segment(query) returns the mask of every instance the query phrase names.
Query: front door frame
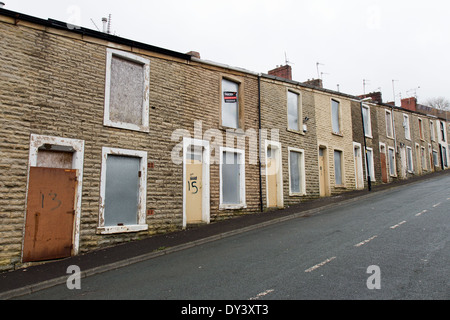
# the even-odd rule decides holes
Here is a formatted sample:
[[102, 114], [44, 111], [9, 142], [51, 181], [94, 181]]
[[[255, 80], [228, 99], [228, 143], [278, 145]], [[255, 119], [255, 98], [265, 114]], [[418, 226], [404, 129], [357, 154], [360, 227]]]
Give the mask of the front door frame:
[[[73, 246], [72, 255], [77, 255], [79, 251], [80, 230], [81, 214], [82, 189], [83, 179], [84, 148], [85, 142], [81, 140], [41, 135], [31, 134], [30, 139], [29, 161], [28, 165], [27, 180], [26, 199], [25, 203], [27, 203], [28, 193], [29, 177], [30, 167], [37, 167], [39, 149], [42, 148], [52, 150], [68, 151], [73, 152], [72, 169], [77, 170], [77, 179], [78, 183], [75, 198], [75, 212], [73, 238]], [[25, 207], [24, 219], [23, 236], [24, 240], [27, 208]], [[23, 241], [22, 244], [22, 255], [21, 259], [23, 259]]]
[[203, 148], [202, 157], [202, 162], [203, 166], [202, 173], [202, 221], [208, 224], [210, 223], [210, 145], [209, 141], [189, 138], [184, 137], [183, 140], [183, 228], [185, 229], [187, 226], [187, 221], [186, 198], [188, 190], [187, 189], [187, 182], [186, 169], [188, 148], [192, 145], [199, 146]]
[[269, 207], [269, 195], [268, 191], [269, 187], [268, 175], [269, 171], [267, 158], [267, 154], [269, 146], [275, 151], [275, 159], [277, 166], [277, 208], [284, 208], [283, 186], [283, 182], [282, 159], [282, 154], [281, 143], [277, 141], [265, 140], [265, 145], [264, 149], [265, 151], [264, 155], [265, 163], [266, 188], [266, 206]]
[[[329, 167], [328, 158], [328, 145], [320, 143], [319, 142], [318, 151], [318, 156], [319, 162], [318, 160], [319, 180], [319, 196], [322, 197], [326, 197], [331, 196], [330, 183]], [[320, 174], [321, 169], [320, 168], [321, 164], [320, 157], [320, 150], [322, 150], [323, 166], [322, 170], [323, 174], [323, 181], [321, 181]]]
[[[363, 165], [362, 148], [361, 143], [353, 142], [354, 153], [353, 151], [355, 166], [355, 174], [356, 188], [360, 190], [365, 188], [364, 187], [364, 180]], [[355, 156], [355, 151], [357, 152], [357, 156]]]

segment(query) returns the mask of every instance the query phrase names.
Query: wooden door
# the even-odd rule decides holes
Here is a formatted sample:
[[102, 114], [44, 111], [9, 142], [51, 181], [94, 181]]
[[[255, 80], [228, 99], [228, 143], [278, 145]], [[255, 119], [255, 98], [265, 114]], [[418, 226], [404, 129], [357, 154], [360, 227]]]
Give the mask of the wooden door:
[[28, 192], [26, 221], [25, 230], [23, 252], [23, 262], [30, 262], [50, 260], [68, 257], [72, 255], [75, 209], [75, 200], [77, 184], [77, 170], [34, 167], [30, 168]]
[[387, 183], [388, 181], [387, 171], [386, 154], [383, 152], [381, 152], [380, 155], [381, 166], [382, 176], [382, 181], [383, 183]]
[[273, 208], [278, 206], [278, 199], [277, 195], [278, 187], [277, 179], [278, 181], [277, 172], [277, 162], [274, 156], [273, 158], [268, 158], [267, 169], [268, 167], [268, 175], [267, 180], [268, 184], [267, 188], [268, 196], [268, 206], [269, 208]]
[[321, 197], [325, 197], [328, 195], [327, 186], [328, 188], [327, 177], [326, 163], [325, 156], [325, 149], [321, 148], [319, 150], [319, 174], [320, 182], [319, 180], [320, 191], [320, 195]]
[[362, 163], [360, 149], [359, 147], [354, 147], [354, 159], [356, 183], [356, 188], [358, 189], [362, 189], [364, 186], [363, 182], [362, 173], [360, 169]]
[[202, 162], [197, 160], [190, 160], [186, 165], [186, 178], [187, 182], [186, 191], [186, 219], [187, 223], [197, 223], [202, 222], [202, 196], [203, 192], [202, 187], [202, 183], [203, 173], [202, 175], [203, 166]]

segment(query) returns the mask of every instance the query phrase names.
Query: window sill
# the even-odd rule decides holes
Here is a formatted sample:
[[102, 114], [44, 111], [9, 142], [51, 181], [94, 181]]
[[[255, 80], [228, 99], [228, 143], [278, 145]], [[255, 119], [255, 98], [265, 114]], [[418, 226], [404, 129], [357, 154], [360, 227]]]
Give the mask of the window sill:
[[242, 128], [238, 128], [228, 127], [220, 125], [219, 128], [219, 130], [226, 132], [229, 131], [233, 131], [230, 133], [241, 135], [245, 135], [244, 129]]
[[128, 123], [116, 122], [109, 120], [105, 120], [104, 122], [104, 126], [109, 127], [134, 131], [146, 133], [149, 133], [150, 131], [148, 126], [144, 125], [140, 126], [141, 125], [130, 124]]
[[291, 193], [290, 191], [289, 196], [292, 197], [301, 197], [306, 196], [306, 193], [300, 192], [302, 193]]
[[97, 230], [97, 234], [105, 235], [109, 234], [130, 233], [144, 231], [148, 230], [148, 225], [146, 224], [142, 224], [144, 225], [134, 225], [120, 226], [102, 227], [98, 227]]
[[304, 131], [292, 129], [286, 128], [286, 131], [289, 132], [296, 134], [298, 134], [304, 136], [307, 134]]
[[220, 204], [219, 206], [219, 210], [232, 210], [243, 209], [247, 208], [247, 205], [245, 204]]
[[332, 132], [332, 135], [342, 137], [343, 137], [345, 136], [341, 133]]

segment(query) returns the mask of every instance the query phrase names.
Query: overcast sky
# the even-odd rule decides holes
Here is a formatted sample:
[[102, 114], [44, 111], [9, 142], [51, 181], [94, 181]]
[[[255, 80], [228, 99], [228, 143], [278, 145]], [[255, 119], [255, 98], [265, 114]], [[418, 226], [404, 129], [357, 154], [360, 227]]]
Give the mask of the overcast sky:
[[[450, 100], [450, 88], [447, 76], [450, 70], [450, 0], [372, 0], [316, 0], [312, 1], [284, 0], [129, 0], [125, 1], [109, 0], [1, 0], [6, 3], [5, 8], [45, 19], [51, 18], [93, 29], [102, 29], [101, 18], [111, 16], [111, 31], [119, 36], [184, 53], [192, 50], [200, 52], [201, 58], [258, 72], [266, 73], [278, 65], [285, 65], [286, 59], [292, 64], [294, 80], [303, 81], [321, 76], [327, 89], [336, 90], [350, 94], [359, 95], [364, 93], [363, 81], [366, 80], [365, 93], [382, 90], [384, 102], [393, 100], [393, 79], [397, 104], [400, 97], [404, 98], [416, 95], [423, 104], [427, 98], [442, 96]], [[318, 74], [316, 62], [320, 62]]]

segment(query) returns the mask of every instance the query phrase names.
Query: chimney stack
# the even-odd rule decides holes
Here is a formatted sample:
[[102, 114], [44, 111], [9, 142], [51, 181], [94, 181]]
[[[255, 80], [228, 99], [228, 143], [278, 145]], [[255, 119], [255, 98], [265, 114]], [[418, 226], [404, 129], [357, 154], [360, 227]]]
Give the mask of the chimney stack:
[[382, 103], [382, 93], [380, 92], [373, 92], [371, 93], [359, 96], [358, 97], [358, 98], [363, 99], [367, 98], [371, 98], [372, 102], [378, 103]]
[[292, 80], [292, 70], [291, 66], [287, 65], [283, 66], [281, 66], [269, 71], [268, 74], [274, 76], [282, 78], [289, 80]]
[[323, 83], [322, 79], [313, 79], [309, 80], [303, 83], [305, 84], [319, 88], [323, 88]]
[[415, 97], [411, 97], [411, 98], [402, 99], [401, 102], [401, 106], [404, 110], [405, 109], [413, 111], [417, 111], [417, 100]]

